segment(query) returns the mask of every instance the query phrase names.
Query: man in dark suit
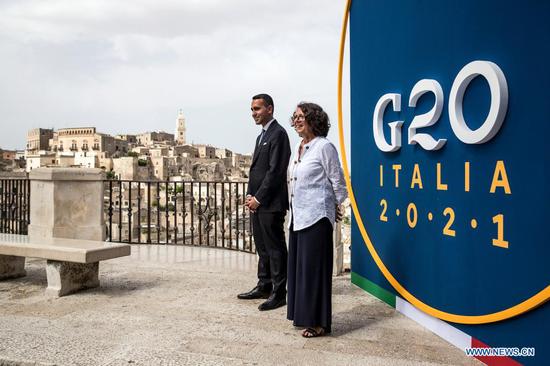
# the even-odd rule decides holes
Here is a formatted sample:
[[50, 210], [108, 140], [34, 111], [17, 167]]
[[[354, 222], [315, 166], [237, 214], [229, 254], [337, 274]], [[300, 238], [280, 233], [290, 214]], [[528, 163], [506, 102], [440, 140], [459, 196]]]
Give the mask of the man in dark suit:
[[252, 212], [253, 235], [257, 252], [259, 256], [258, 269], [258, 284], [251, 291], [238, 295], [238, 299], [251, 299], [268, 298], [259, 307], [259, 311], [270, 310], [286, 305], [287, 261], [287, 250], [284, 231], [284, 219], [288, 208], [287, 169], [291, 153], [289, 139], [285, 129], [273, 118], [274, 105], [271, 97], [266, 94], [260, 94], [253, 97], [251, 106], [252, 116], [256, 124], [262, 126], [262, 132], [257, 138], [253, 157], [250, 169], [247, 195], [245, 204]]

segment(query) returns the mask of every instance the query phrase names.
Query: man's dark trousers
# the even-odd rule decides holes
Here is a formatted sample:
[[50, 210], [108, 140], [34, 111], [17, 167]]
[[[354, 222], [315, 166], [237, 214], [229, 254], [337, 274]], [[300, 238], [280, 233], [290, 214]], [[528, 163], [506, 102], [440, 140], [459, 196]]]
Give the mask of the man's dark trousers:
[[287, 251], [284, 230], [284, 218], [288, 209], [287, 169], [290, 157], [290, 144], [286, 130], [274, 120], [261, 139], [257, 138], [249, 175], [249, 181], [247, 194], [255, 197], [260, 204], [256, 212], [252, 214], [253, 232], [255, 243], [259, 257], [258, 272], [258, 285], [262, 293], [272, 291], [278, 299], [286, 298], [287, 258]]
[[288, 256], [283, 227], [284, 227], [284, 219], [286, 212], [265, 212], [252, 214], [253, 232], [257, 252], [259, 256], [258, 267], [258, 286], [264, 291], [272, 291], [279, 298], [284, 298], [286, 294], [287, 270], [287, 256]]

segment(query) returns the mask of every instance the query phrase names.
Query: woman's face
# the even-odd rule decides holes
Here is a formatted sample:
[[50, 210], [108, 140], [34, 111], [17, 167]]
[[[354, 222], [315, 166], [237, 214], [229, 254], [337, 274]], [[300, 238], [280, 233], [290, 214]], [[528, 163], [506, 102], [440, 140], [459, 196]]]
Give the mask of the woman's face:
[[295, 111], [293, 117], [293, 119], [294, 127], [296, 131], [301, 137], [308, 136], [312, 134], [312, 131], [310, 125], [306, 122], [305, 117], [305, 116], [302, 110], [298, 107]]

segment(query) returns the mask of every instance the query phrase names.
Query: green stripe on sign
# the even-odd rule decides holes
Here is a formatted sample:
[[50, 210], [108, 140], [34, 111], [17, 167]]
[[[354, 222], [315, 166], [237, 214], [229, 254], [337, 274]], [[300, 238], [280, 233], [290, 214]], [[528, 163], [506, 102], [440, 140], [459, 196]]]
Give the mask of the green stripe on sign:
[[389, 305], [395, 309], [396, 303], [396, 295], [388, 291], [374, 283], [354, 272], [351, 272], [351, 282], [366, 291]]

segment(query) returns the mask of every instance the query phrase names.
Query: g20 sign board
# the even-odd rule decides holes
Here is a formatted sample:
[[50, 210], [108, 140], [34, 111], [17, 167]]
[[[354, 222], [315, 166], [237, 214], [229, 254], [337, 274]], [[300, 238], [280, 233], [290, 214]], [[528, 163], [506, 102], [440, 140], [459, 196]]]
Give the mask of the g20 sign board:
[[547, 302], [550, 291], [550, 182], [548, 168], [550, 151], [550, 1], [381, 1], [354, 0], [350, 12], [351, 99], [351, 179], [355, 201], [355, 218], [352, 230], [352, 271], [355, 279], [361, 278], [406, 299], [421, 310], [445, 321], [492, 346], [507, 347], [537, 347], [537, 359], [547, 352], [550, 317]]

